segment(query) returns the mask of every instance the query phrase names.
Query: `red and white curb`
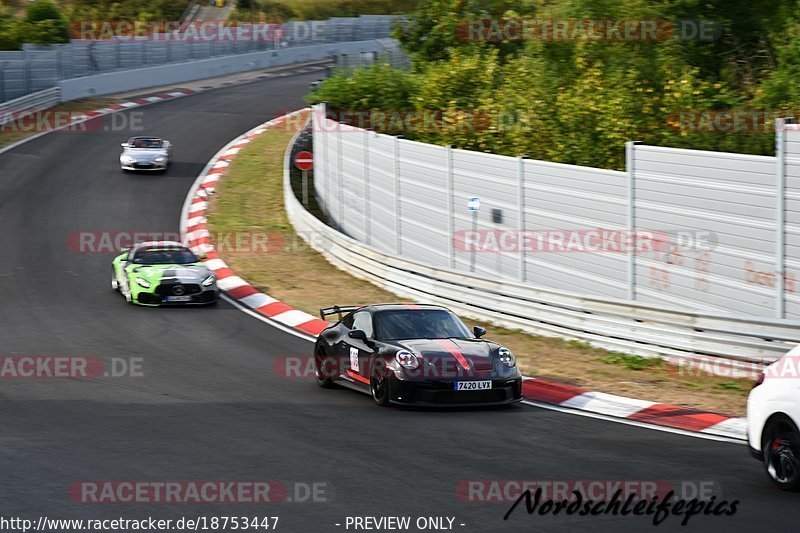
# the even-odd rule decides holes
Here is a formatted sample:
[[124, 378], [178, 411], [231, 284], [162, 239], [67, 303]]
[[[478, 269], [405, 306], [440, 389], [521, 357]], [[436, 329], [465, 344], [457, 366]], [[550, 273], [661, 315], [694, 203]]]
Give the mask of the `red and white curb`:
[[[219, 287], [235, 302], [245, 309], [313, 338], [329, 326], [328, 322], [296, 309], [259, 291], [239, 276], [220, 258], [211, 241], [211, 236], [207, 228], [206, 211], [209, 197], [213, 194], [231, 161], [243, 147], [269, 129], [306, 110], [299, 110], [266, 122], [230, 142], [212, 158], [198, 177], [186, 198], [181, 216], [181, 236], [194, 253], [206, 253], [205, 264], [216, 273]], [[682, 432], [719, 440], [746, 441], [746, 420], [721, 414], [585, 390], [536, 378], [526, 378], [523, 383], [523, 396], [528, 403], [542, 403], [564, 410], [579, 411], [643, 426], [659, 426]]]
[[239, 152], [246, 145], [269, 129], [304, 111], [300, 110], [274, 119], [252, 129], [228, 144], [211, 159], [195, 182], [187, 197], [181, 217], [181, 234], [184, 242], [196, 253], [206, 254], [205, 265], [216, 274], [219, 288], [229, 297], [246, 308], [273, 321], [311, 336], [315, 336], [329, 325], [328, 322], [296, 309], [258, 290], [236, 274], [220, 257], [213, 245], [210, 233], [207, 227], [206, 211], [209, 197], [214, 194], [217, 185], [223, 177], [230, 162]]
[[699, 410], [596, 392], [586, 391], [576, 387], [537, 379], [526, 379], [523, 383], [523, 394], [526, 399], [558, 406], [563, 408], [584, 411], [626, 420], [634, 423], [659, 425], [679, 430], [735, 440], [746, 440], [746, 419], [734, 417], [713, 412]]

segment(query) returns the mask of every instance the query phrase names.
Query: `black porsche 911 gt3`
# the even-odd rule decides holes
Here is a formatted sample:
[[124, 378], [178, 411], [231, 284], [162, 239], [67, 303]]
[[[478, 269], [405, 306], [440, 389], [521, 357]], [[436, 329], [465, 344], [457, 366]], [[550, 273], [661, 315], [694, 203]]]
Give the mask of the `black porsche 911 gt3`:
[[513, 355], [508, 349], [496, 343], [480, 338], [487, 332], [477, 325], [472, 331], [451, 311], [440, 306], [408, 304], [380, 304], [360, 307], [335, 307], [321, 310], [322, 318], [338, 313], [340, 320], [320, 333], [315, 346], [315, 368], [318, 385], [328, 388], [338, 383], [370, 393], [377, 405], [404, 404], [435, 406], [502, 405], [521, 401], [522, 378]]

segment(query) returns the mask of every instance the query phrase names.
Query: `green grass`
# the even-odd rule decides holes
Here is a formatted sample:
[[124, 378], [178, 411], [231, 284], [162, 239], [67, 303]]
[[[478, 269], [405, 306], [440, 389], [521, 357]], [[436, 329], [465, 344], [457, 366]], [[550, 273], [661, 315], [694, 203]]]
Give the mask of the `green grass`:
[[602, 358], [602, 361], [608, 364], [621, 366], [630, 370], [639, 371], [649, 368], [663, 366], [664, 362], [663, 360], [656, 358], [647, 358], [637, 355], [632, 355], [617, 353], [612, 353], [609, 355]]

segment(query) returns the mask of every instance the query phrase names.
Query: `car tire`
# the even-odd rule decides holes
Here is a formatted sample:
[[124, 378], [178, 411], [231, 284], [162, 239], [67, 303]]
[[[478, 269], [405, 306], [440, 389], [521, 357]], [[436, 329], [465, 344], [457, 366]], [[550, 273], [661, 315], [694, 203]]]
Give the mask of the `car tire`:
[[778, 416], [770, 420], [765, 427], [762, 439], [762, 454], [765, 471], [772, 483], [780, 489], [787, 491], [800, 491], [800, 432], [790, 419], [784, 416]]
[[115, 270], [114, 270], [112, 266], [112, 269], [111, 286], [114, 291], [121, 292], [118, 280], [117, 279]]
[[335, 360], [328, 355], [322, 345], [318, 345], [315, 349], [314, 364], [315, 362], [315, 379], [318, 385], [323, 388], [335, 388], [334, 378], [323, 370], [326, 368], [335, 369]]
[[370, 375], [370, 391], [373, 401], [378, 405], [382, 407], [386, 407], [390, 406], [390, 379], [385, 370], [384, 365], [376, 364], [377, 359], [372, 359], [370, 366], [371, 370]]

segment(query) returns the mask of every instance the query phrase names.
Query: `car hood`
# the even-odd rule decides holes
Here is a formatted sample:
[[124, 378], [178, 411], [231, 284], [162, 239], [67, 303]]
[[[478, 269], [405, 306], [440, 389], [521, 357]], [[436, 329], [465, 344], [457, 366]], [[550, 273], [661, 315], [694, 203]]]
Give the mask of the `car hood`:
[[137, 265], [131, 270], [138, 275], [146, 278], [150, 280], [173, 281], [176, 283], [198, 283], [206, 279], [212, 273], [209, 269], [201, 265], [181, 265], [174, 264], [170, 265]]
[[468, 375], [475, 371], [491, 371], [494, 367], [492, 352], [494, 345], [486, 341], [478, 339], [417, 339], [400, 341], [396, 344], [414, 353], [422, 358], [423, 363], [446, 375], [454, 371], [459, 373]]
[[129, 156], [133, 158], [138, 161], [147, 161], [152, 162], [158, 157], [167, 157], [167, 151], [163, 149], [144, 149], [142, 150], [127, 150], [123, 152], [123, 155]]

